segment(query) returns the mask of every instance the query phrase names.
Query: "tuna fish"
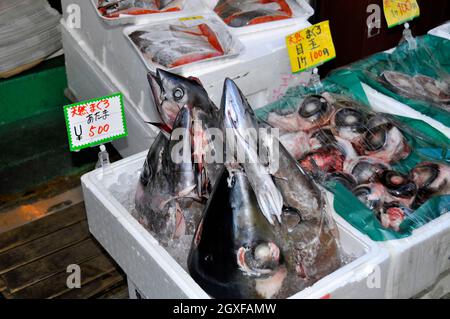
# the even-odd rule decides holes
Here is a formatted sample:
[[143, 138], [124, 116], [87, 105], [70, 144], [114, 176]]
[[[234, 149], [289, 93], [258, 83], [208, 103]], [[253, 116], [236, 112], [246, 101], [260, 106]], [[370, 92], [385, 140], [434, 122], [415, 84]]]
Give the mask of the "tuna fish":
[[[265, 217], [269, 222], [273, 224], [273, 216], [280, 221], [283, 203], [282, 197], [271, 177], [270, 172], [272, 163], [268, 162], [263, 162], [260, 156], [262, 152], [260, 152], [258, 137], [260, 126], [252, 109], [244, 96], [235, 83], [231, 79], [225, 80], [224, 91], [222, 99], [222, 110], [224, 130], [226, 134], [228, 145], [232, 145], [236, 141], [237, 160], [244, 168], [250, 183], [255, 191], [257, 200]], [[238, 158], [242, 154], [242, 158]]]
[[165, 243], [185, 235], [193, 234], [201, 216], [205, 201], [202, 195], [203, 191], [198, 187], [199, 174], [193, 162], [191, 145], [192, 119], [191, 109], [183, 106], [173, 126], [180, 130], [175, 130], [169, 140], [161, 132], [149, 151], [138, 185], [135, 202], [136, 206], [136, 216], [142, 225], [154, 233], [161, 242]]
[[[218, 298], [283, 298], [291, 296], [337, 269], [341, 263], [338, 249], [336, 227], [328, 213], [326, 203], [319, 188], [281, 145], [279, 145], [279, 164], [273, 167], [270, 162], [263, 166], [260, 161], [249, 165], [245, 163], [227, 163], [222, 175], [213, 190], [195, 234], [188, 260], [189, 273], [211, 296]], [[223, 106], [224, 125], [236, 138], [238, 144], [243, 142], [242, 134], [244, 128], [257, 130], [260, 126], [247, 102], [235, 84], [227, 78], [224, 89]], [[264, 213], [263, 208], [271, 207], [262, 200], [265, 206], [261, 206], [261, 189], [270, 193], [262, 195], [271, 198], [281, 195], [281, 211], [278, 215]], [[246, 153], [252, 158], [257, 151], [244, 143]], [[280, 144], [277, 139], [269, 139], [266, 144]], [[274, 188], [263, 188], [268, 185]]]
[[161, 69], [157, 69], [156, 73], [152, 72], [148, 73], [148, 79], [156, 106], [164, 125], [170, 130], [179, 111], [184, 106], [191, 108], [195, 107], [207, 114], [216, 121], [219, 117], [217, 108], [209, 98], [206, 91], [198, 79], [192, 77], [186, 78], [181, 76]]
[[[186, 78], [176, 74], [159, 69], [157, 69], [156, 73], [150, 72], [148, 78], [156, 106], [163, 122], [156, 125], [166, 132], [171, 132], [173, 123], [181, 108], [185, 106], [191, 110], [193, 125], [193, 148], [194, 162], [198, 166], [199, 176], [202, 180], [199, 184], [210, 190], [218, 177], [223, 161], [221, 161], [223, 152], [222, 148], [221, 139], [212, 140], [219, 134], [215, 134], [214, 130], [219, 128], [219, 110], [209, 98], [207, 93], [197, 78]], [[216, 158], [217, 153], [221, 155]]]

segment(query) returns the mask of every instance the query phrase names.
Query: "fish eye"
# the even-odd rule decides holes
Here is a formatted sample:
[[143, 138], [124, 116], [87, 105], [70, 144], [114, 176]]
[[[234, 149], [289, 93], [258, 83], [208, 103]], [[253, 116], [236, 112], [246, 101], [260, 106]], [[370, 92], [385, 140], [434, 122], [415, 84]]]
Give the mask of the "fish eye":
[[183, 89], [179, 88], [176, 88], [173, 93], [173, 96], [176, 101], [177, 101], [181, 100], [184, 96], [184, 92]]

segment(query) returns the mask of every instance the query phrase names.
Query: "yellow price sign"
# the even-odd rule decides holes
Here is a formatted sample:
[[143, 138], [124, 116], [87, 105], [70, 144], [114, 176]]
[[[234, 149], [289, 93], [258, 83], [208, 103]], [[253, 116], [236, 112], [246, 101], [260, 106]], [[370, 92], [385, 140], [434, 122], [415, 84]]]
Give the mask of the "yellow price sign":
[[287, 48], [291, 64], [292, 72], [295, 73], [300, 72], [315, 67], [335, 58], [336, 57], [336, 53], [330, 30], [329, 21], [324, 21], [295, 33], [287, 36], [286, 39]]
[[383, 0], [384, 11], [387, 22], [389, 28], [391, 28], [420, 16], [420, 9], [418, 4], [416, 0]]

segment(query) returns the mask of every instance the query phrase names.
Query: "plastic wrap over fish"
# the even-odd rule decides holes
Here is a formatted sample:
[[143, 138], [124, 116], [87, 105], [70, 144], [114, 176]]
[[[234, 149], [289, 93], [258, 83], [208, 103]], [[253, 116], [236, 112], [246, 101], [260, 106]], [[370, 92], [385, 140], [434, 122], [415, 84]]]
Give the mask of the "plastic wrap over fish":
[[[282, 130], [280, 141], [298, 161], [303, 169], [325, 186], [335, 191], [344, 202], [341, 208], [350, 211], [338, 212], [357, 224], [375, 228], [376, 240], [408, 236], [412, 230], [450, 211], [450, 188], [449, 143], [440, 139], [439, 132], [429, 129], [432, 134], [426, 135], [413, 129], [386, 115], [372, 112], [368, 106], [349, 92], [345, 92], [338, 87], [339, 77], [335, 76], [332, 81], [324, 81], [324, 91], [317, 93], [313, 88], [299, 87], [290, 90], [284, 98], [258, 111], [258, 114], [272, 126]], [[364, 208], [354, 202], [358, 198], [365, 206]]]
[[180, 20], [171, 20], [161, 24], [141, 26], [135, 28], [127, 34], [129, 38], [142, 55], [145, 61], [149, 64], [163, 67], [167, 69], [173, 69], [184, 65], [216, 58], [236, 56], [240, 51], [242, 47], [238, 41], [234, 39], [222, 23], [215, 19], [200, 19], [186, 21]]
[[138, 15], [159, 13], [176, 12], [182, 10], [185, 2], [185, 0], [97, 0], [97, 7], [99, 11], [104, 17], [109, 18], [117, 18], [121, 15]]
[[361, 80], [376, 90], [395, 99], [432, 118], [450, 127], [450, 42], [444, 39], [427, 35], [427, 36], [415, 38], [416, 47], [412, 47], [406, 42], [402, 43], [391, 53], [380, 53], [349, 66], [350, 69], [358, 73]]
[[286, 0], [219, 0], [214, 10], [230, 27], [239, 27], [286, 19], [290, 18], [294, 15], [290, 6], [293, 4]]

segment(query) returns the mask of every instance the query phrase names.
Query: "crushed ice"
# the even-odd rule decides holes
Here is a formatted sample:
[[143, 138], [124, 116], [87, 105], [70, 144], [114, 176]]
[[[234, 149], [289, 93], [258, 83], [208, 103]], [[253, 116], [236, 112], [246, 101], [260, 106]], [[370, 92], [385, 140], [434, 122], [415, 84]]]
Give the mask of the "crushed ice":
[[[116, 200], [122, 205], [135, 217], [135, 193], [137, 185], [142, 169], [135, 170], [137, 171], [124, 173], [119, 175], [116, 182], [110, 185], [108, 189]], [[175, 240], [170, 241], [167, 245], [163, 245], [169, 254], [187, 271], [187, 260], [193, 237], [192, 235], [187, 235]], [[357, 259], [357, 256], [346, 253], [341, 247], [341, 255], [342, 267]], [[157, 238], [156, 234], [152, 234], [153, 237]]]
[[[132, 172], [121, 173], [117, 178], [117, 181], [109, 186], [108, 189], [115, 199], [129, 211], [132, 216], [136, 216], [135, 201], [135, 194], [138, 181], [142, 171], [142, 168]], [[186, 235], [176, 240], [172, 240], [166, 245], [162, 245], [173, 258], [187, 271], [187, 260], [193, 237], [192, 235]], [[150, 232], [154, 238], [158, 238], [151, 232]]]

